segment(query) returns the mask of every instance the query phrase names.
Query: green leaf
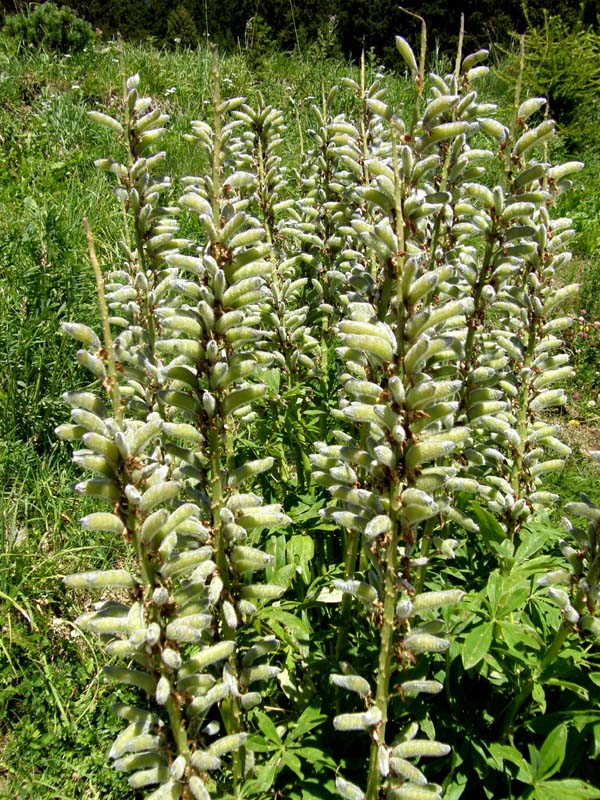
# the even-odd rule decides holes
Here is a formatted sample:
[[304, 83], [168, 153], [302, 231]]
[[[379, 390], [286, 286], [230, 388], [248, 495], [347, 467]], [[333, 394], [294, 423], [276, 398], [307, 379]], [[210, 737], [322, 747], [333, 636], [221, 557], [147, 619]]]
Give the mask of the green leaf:
[[499, 522], [489, 511], [475, 504], [471, 505], [471, 511], [480, 529], [480, 534], [486, 543], [495, 542], [499, 545], [506, 540], [506, 534]]
[[289, 743], [302, 738], [310, 731], [319, 726], [329, 718], [320, 712], [320, 707], [308, 706], [303, 712], [292, 729], [289, 733], [286, 742]]
[[505, 616], [518, 609], [522, 609], [528, 600], [531, 590], [529, 582], [525, 581], [512, 586], [502, 595], [501, 602], [501, 615]]
[[580, 684], [570, 681], [557, 678], [549, 678], [543, 682], [549, 686], [558, 686], [574, 692], [579, 697], [584, 700], [589, 700], [589, 690]]
[[314, 555], [314, 543], [311, 537], [307, 535], [296, 535], [291, 537], [287, 545], [287, 559], [289, 563], [295, 566], [297, 572], [301, 574], [305, 584], [309, 584], [311, 580], [310, 562]]
[[491, 622], [486, 622], [471, 630], [464, 640], [462, 651], [462, 657], [464, 668], [469, 669], [475, 666], [488, 652], [490, 648], [493, 636], [493, 630], [494, 624]]
[[543, 779], [548, 778], [555, 774], [560, 769], [565, 757], [566, 747], [568, 736], [568, 731], [566, 725], [561, 724], [549, 734], [541, 748], [540, 753], [540, 764], [538, 773], [538, 777]]
[[538, 706], [541, 714], [546, 714], [546, 701], [545, 692], [543, 686], [539, 683], [535, 683], [532, 690], [532, 697], [534, 701]]
[[600, 797], [600, 790], [581, 780], [575, 779], [566, 779], [562, 780], [543, 782], [536, 784], [533, 796], [536, 800], [595, 800]]
[[258, 709], [255, 713], [255, 717], [259, 728], [267, 740], [278, 745], [282, 746], [283, 744], [281, 737], [280, 737], [274, 724], [268, 715]]
[[535, 529], [525, 529], [522, 534], [521, 538], [521, 542], [515, 554], [516, 564], [522, 564], [529, 561], [534, 554], [548, 544], [549, 535], [547, 530], [543, 528], [540, 531], [539, 527]]
[[489, 577], [486, 592], [490, 605], [493, 619], [495, 618], [503, 588], [503, 580], [498, 571], [493, 571]]
[[286, 749], [282, 754], [282, 763], [290, 769], [302, 780], [304, 779], [304, 775], [302, 771], [300, 759], [292, 752]]
[[513, 745], [504, 745], [497, 743], [493, 743], [489, 745], [489, 751], [497, 765], [496, 768], [500, 771], [504, 771], [504, 763], [507, 762], [518, 767], [520, 774], [527, 776], [519, 779], [530, 785], [533, 781], [533, 777], [530, 772], [529, 765], [519, 751]]

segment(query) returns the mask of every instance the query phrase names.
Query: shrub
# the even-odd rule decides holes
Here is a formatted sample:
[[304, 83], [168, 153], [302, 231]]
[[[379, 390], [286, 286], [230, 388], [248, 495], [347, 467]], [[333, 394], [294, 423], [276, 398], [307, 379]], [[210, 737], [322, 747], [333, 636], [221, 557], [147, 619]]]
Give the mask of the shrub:
[[25, 13], [9, 16], [4, 27], [5, 33], [18, 42], [19, 47], [35, 47], [63, 53], [80, 51], [94, 40], [95, 35], [92, 26], [67, 7], [58, 7], [53, 3], [47, 2], [38, 6], [30, 13]]
[[556, 274], [569, 262], [570, 221], [551, 217], [552, 204], [582, 164], [551, 165], [539, 155], [555, 131], [552, 121], [532, 122], [543, 103], [538, 97], [521, 102], [511, 129], [497, 120], [495, 107], [477, 97], [484, 51], [459, 59], [455, 73], [427, 77], [403, 38], [396, 42], [414, 80], [414, 102], [407, 120], [390, 104], [380, 83], [345, 81], [356, 102], [353, 115], [335, 114], [336, 87], [314, 109], [313, 146], [305, 150], [293, 194], [279, 154], [285, 127], [283, 115], [262, 99], [222, 98], [216, 58], [212, 123], [196, 119], [188, 138], [204, 155], [206, 174], [184, 178], [177, 201], [157, 144], [168, 118], [139, 92], [138, 75], [127, 80], [127, 119], [91, 112], [129, 148], [126, 160], [100, 159], [96, 165], [111, 176], [126, 219], [121, 260], [102, 274], [89, 228], [90, 257], [97, 277], [103, 331], [74, 322], [64, 328], [81, 346], [76, 357], [95, 379], [88, 391], [66, 393], [73, 421], [58, 428], [59, 437], [79, 443], [74, 462], [92, 474], [75, 488], [106, 505], [81, 520], [86, 531], [112, 534], [128, 546], [128, 555], [111, 569], [88, 570], [65, 577], [66, 585], [97, 597], [77, 621], [106, 648], [108, 678], [136, 691], [136, 700], [115, 706], [125, 725], [109, 755], [152, 800], [285, 796], [293, 800], [458, 797], [508, 796], [520, 783], [527, 796], [550, 797], [569, 789], [583, 797], [598, 797], [579, 758], [594, 746], [597, 655], [584, 641], [599, 635], [600, 512], [585, 500], [567, 509], [585, 528], [567, 523], [563, 538], [539, 521], [559, 499], [544, 489], [544, 476], [559, 470], [567, 453], [552, 413], [566, 401], [562, 384], [572, 374], [560, 335], [572, 322], [561, 310], [578, 288], [557, 285]]
[[172, 47], [176, 46], [193, 48], [197, 46], [198, 42], [198, 31], [196, 25], [192, 16], [185, 6], [179, 5], [169, 13], [167, 20], [167, 30], [166, 39], [168, 46]]

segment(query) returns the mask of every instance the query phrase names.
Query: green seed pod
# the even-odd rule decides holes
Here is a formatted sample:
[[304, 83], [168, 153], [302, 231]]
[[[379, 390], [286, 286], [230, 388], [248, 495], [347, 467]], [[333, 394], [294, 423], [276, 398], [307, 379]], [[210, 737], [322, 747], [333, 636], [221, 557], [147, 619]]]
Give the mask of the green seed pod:
[[213, 771], [221, 767], [221, 760], [215, 755], [207, 751], [196, 750], [191, 757], [191, 765], [200, 772]]
[[[410, 782], [410, 784], [403, 783], [401, 786], [393, 787], [388, 795], [391, 800], [398, 798], [405, 800], [433, 800], [440, 795], [431, 789], [424, 774], [416, 767], [404, 759], [390, 757], [390, 759], [390, 767], [396, 775], [400, 776]], [[422, 786], [429, 786], [426, 790], [419, 789]]]
[[260, 570], [264, 569], [274, 562], [274, 557], [256, 548], [238, 545], [233, 548], [231, 552], [231, 559], [237, 570], [241, 573], [249, 571]]
[[443, 690], [443, 684], [438, 681], [432, 680], [413, 680], [403, 682], [400, 688], [403, 695], [432, 694], [437, 694]]
[[116, 478], [114, 466], [108, 459], [101, 455], [90, 453], [87, 450], [74, 452], [72, 459], [75, 464], [84, 469], [92, 471], [111, 479]]
[[138, 582], [130, 573], [125, 570], [107, 570], [103, 571], [92, 571], [73, 574], [64, 577], [63, 581], [68, 588], [75, 589], [133, 589], [138, 586]]
[[565, 404], [567, 399], [564, 389], [556, 389], [544, 390], [531, 401], [530, 405], [531, 411], [540, 411], [552, 407], [563, 405]]
[[259, 665], [246, 670], [245, 669], [241, 676], [242, 683], [246, 686], [250, 686], [253, 682], [270, 680], [278, 675], [282, 671], [279, 667], [268, 665]]
[[420, 443], [410, 445], [406, 452], [405, 461], [406, 468], [413, 469], [433, 460], [447, 456], [455, 449], [455, 443], [446, 439], [441, 441], [432, 439]]
[[55, 428], [54, 432], [57, 437], [58, 438], [64, 441], [78, 441], [82, 439], [87, 430], [88, 429], [80, 425], [75, 425], [66, 423], [60, 425]]
[[215, 326], [217, 334], [223, 334], [232, 327], [236, 327], [242, 324], [244, 320], [244, 313], [239, 310], [233, 310], [225, 313], [217, 319]]
[[60, 325], [66, 333], [76, 340], [96, 351], [101, 350], [102, 344], [99, 338], [93, 330], [89, 326], [79, 323], [64, 322]]
[[95, 512], [80, 519], [80, 524], [85, 530], [98, 531], [105, 531], [113, 533], [117, 535], [122, 535], [126, 529], [122, 520], [114, 514], [107, 512]]
[[124, 134], [124, 127], [115, 119], [108, 115], [98, 111], [93, 110], [87, 112], [87, 116], [94, 122], [109, 128], [119, 135]]
[[133, 686], [142, 689], [148, 696], [153, 696], [156, 690], [156, 679], [147, 673], [140, 671], [117, 666], [106, 666], [102, 669], [109, 679], [115, 682], [130, 686]]
[[234, 391], [227, 395], [221, 402], [221, 409], [223, 414], [230, 414], [240, 407], [251, 403], [255, 400], [262, 398], [266, 394], [267, 386], [260, 384], [254, 384], [245, 386]]
[[245, 745], [248, 734], [246, 733], [237, 733], [222, 737], [210, 745], [209, 749], [210, 753], [220, 757], [226, 754], [234, 752], [238, 750]]
[[152, 486], [143, 493], [140, 501], [139, 508], [142, 513], [148, 513], [160, 503], [165, 503], [175, 498], [179, 494], [180, 488], [180, 484], [176, 481], [163, 481]]
[[368, 681], [358, 675], [350, 675], [332, 674], [330, 677], [330, 681], [337, 686], [356, 693], [365, 698], [371, 694], [371, 689]]
[[99, 358], [85, 350], [79, 350], [76, 354], [77, 359], [81, 365], [94, 375], [94, 377], [100, 380], [104, 380], [106, 377], [106, 369], [103, 361]]
[[74, 408], [71, 412], [71, 416], [74, 422], [79, 426], [85, 428], [87, 431], [91, 431], [110, 439], [110, 432], [103, 420], [95, 414], [82, 408]]
[[469, 123], [463, 120], [461, 121], [457, 121], [439, 124], [429, 130], [426, 142], [428, 145], [432, 143], [437, 143], [444, 140], [454, 138], [468, 131], [469, 127]]
[[578, 621], [580, 626], [583, 630], [592, 634], [595, 638], [600, 638], [600, 619], [589, 614], [582, 614]]
[[159, 573], [165, 578], [180, 577], [190, 572], [201, 563], [210, 558], [213, 552], [211, 546], [204, 546], [199, 548], [178, 553], [167, 560], [162, 566]]
[[507, 138], [509, 133], [508, 128], [493, 118], [479, 118], [478, 121], [481, 130], [495, 139], [500, 143], [503, 143]]
[[547, 175], [550, 180], [557, 182], [574, 173], [582, 170], [585, 166], [583, 162], [575, 161], [571, 161], [549, 168]]
[[545, 120], [536, 127], [524, 133], [516, 142], [513, 149], [513, 156], [523, 156], [531, 147], [539, 145], [548, 140], [555, 132], [553, 120]]
[[393, 758], [403, 758], [405, 759], [419, 757], [440, 757], [448, 754], [451, 748], [447, 745], [432, 740], [411, 738], [409, 741], [405, 741], [393, 747], [391, 754]]
[[269, 601], [279, 599], [286, 591], [286, 587], [273, 584], [253, 584], [241, 587], [241, 595], [243, 599], [253, 601]]
[[364, 793], [359, 787], [354, 784], [349, 782], [338, 776], [336, 779], [336, 788], [339, 795], [345, 800], [366, 800], [366, 797]]
[[[112, 709], [117, 716], [133, 724], [120, 734], [115, 741], [115, 743], [120, 740], [122, 735], [127, 740], [127, 734], [130, 728], [135, 732], [130, 735], [137, 735], [148, 730], [153, 726], [159, 723], [158, 717], [154, 714], [146, 710], [141, 709], [122, 703], [114, 703]], [[114, 757], [111, 749], [110, 758]]]
[[258, 658], [260, 658], [276, 650], [279, 644], [279, 642], [277, 638], [273, 636], [268, 636], [251, 646], [243, 657], [243, 665], [247, 666], [252, 663]]
[[196, 625], [186, 624], [186, 621], [173, 621], [167, 625], [165, 633], [168, 640], [180, 644], [193, 643], [200, 643], [204, 638], [204, 632], [211, 620], [208, 618], [209, 622], [202, 627]]
[[139, 771], [129, 777], [128, 783], [132, 789], [140, 789], [146, 786], [163, 783], [169, 779], [169, 769], [166, 767], [156, 767]]
[[238, 468], [228, 476], [228, 482], [230, 486], [239, 486], [243, 481], [269, 470], [273, 467], [274, 461], [273, 457], [265, 458], [252, 461]]
[[[395, 39], [397, 49], [404, 60], [414, 79], [419, 74], [416, 59], [412, 49], [406, 40], [400, 36], [396, 36]], [[354, 798], [349, 799], [354, 800]]]
[[410, 634], [404, 639], [403, 644], [404, 648], [414, 654], [426, 652], [443, 652], [451, 645], [448, 640], [426, 633], [415, 632]]
[[224, 308], [235, 309], [241, 307], [246, 301], [240, 302], [245, 295], [252, 294], [262, 289], [264, 282], [263, 277], [250, 277], [240, 281], [226, 290], [223, 295], [222, 302]]
[[368, 522], [365, 529], [365, 536], [369, 539], [371, 539], [384, 534], [392, 530], [392, 520], [386, 515], [377, 515]]
[[179, 679], [187, 677], [211, 665], [228, 658], [232, 654], [235, 649], [235, 642], [228, 640], [224, 640], [213, 645], [206, 647], [186, 661], [183, 664], [179, 671]]
[[112, 440], [93, 431], [89, 431], [81, 437], [86, 447], [107, 459], [115, 466], [120, 463], [120, 455], [118, 449]]
[[372, 706], [368, 711], [364, 712], [350, 713], [337, 715], [333, 720], [334, 729], [341, 731], [361, 730], [367, 732], [373, 727], [379, 724], [381, 720], [381, 710], [376, 706]]
[[155, 700], [158, 705], [165, 705], [169, 698], [171, 694], [171, 686], [169, 681], [164, 675], [159, 678], [155, 694]]
[[546, 105], [546, 99], [542, 98], [531, 98], [521, 103], [517, 112], [517, 117], [524, 121], [529, 117], [534, 114]]
[[378, 597], [377, 590], [372, 586], [366, 583], [356, 580], [334, 580], [334, 584], [335, 588], [354, 597], [366, 605], [372, 605]]
[[445, 590], [443, 591], [432, 591], [421, 594], [413, 598], [414, 613], [417, 614], [427, 610], [435, 609], [450, 605], [454, 605], [459, 602], [464, 595], [463, 590]]
[[179, 652], [174, 650], [170, 648], [165, 648], [161, 654], [161, 658], [164, 664], [172, 670], [176, 670], [180, 668], [182, 663], [182, 658]]
[[367, 103], [368, 107], [374, 114], [383, 118], [389, 121], [392, 117], [392, 110], [387, 104], [380, 100], [376, 98], [367, 98]]
[[142, 752], [128, 753], [118, 758], [114, 761], [113, 766], [117, 772], [127, 772], [159, 766], [166, 766], [166, 761], [162, 753], [156, 752]]
[[458, 95], [449, 94], [440, 96], [429, 102], [423, 114], [422, 120], [422, 124], [427, 127], [430, 122], [436, 117], [449, 111], [456, 105], [459, 99]]
[[211, 797], [203, 781], [197, 775], [193, 775], [189, 778], [188, 783], [189, 789], [194, 799], [195, 800], [211, 800]]

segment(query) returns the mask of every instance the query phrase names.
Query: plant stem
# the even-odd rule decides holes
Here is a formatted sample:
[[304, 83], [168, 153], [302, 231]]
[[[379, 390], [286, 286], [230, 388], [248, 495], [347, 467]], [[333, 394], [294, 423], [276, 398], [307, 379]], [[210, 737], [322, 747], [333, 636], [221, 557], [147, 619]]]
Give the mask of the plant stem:
[[[344, 594], [342, 601], [340, 612], [340, 622], [337, 635], [335, 657], [338, 663], [342, 656], [344, 646], [348, 640], [348, 634], [351, 618], [350, 613], [354, 601], [351, 595]], [[344, 579], [349, 580], [354, 578], [360, 541], [360, 534], [356, 531], [347, 530], [346, 535], [344, 569]]]
[[122, 425], [122, 412], [120, 392], [117, 377], [113, 342], [109, 320], [109, 312], [104, 289], [104, 278], [96, 254], [94, 237], [87, 217], [83, 216], [83, 222], [87, 239], [90, 259], [95, 275], [100, 312], [102, 320], [104, 342], [108, 371], [107, 388], [111, 396], [113, 408], [113, 414], [118, 424]]
[[389, 492], [391, 511], [392, 529], [386, 550], [383, 617], [380, 641], [375, 704], [381, 713], [381, 721], [373, 733], [370, 754], [366, 800], [378, 800], [381, 778], [378, 762], [378, 753], [380, 744], [385, 742], [385, 738], [389, 700], [389, 688], [391, 676], [396, 620], [395, 609], [397, 597], [397, 573], [399, 537], [398, 506], [401, 487], [398, 481], [393, 481]]

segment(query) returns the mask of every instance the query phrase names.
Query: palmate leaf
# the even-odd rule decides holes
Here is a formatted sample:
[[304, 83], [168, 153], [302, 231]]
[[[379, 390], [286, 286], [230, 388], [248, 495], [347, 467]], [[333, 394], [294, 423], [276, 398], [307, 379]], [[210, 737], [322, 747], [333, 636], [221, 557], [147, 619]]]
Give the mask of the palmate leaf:
[[494, 622], [484, 622], [471, 630], [464, 639], [461, 650], [461, 654], [463, 665], [465, 669], [470, 669], [478, 664], [485, 656], [489, 651], [493, 640]]

